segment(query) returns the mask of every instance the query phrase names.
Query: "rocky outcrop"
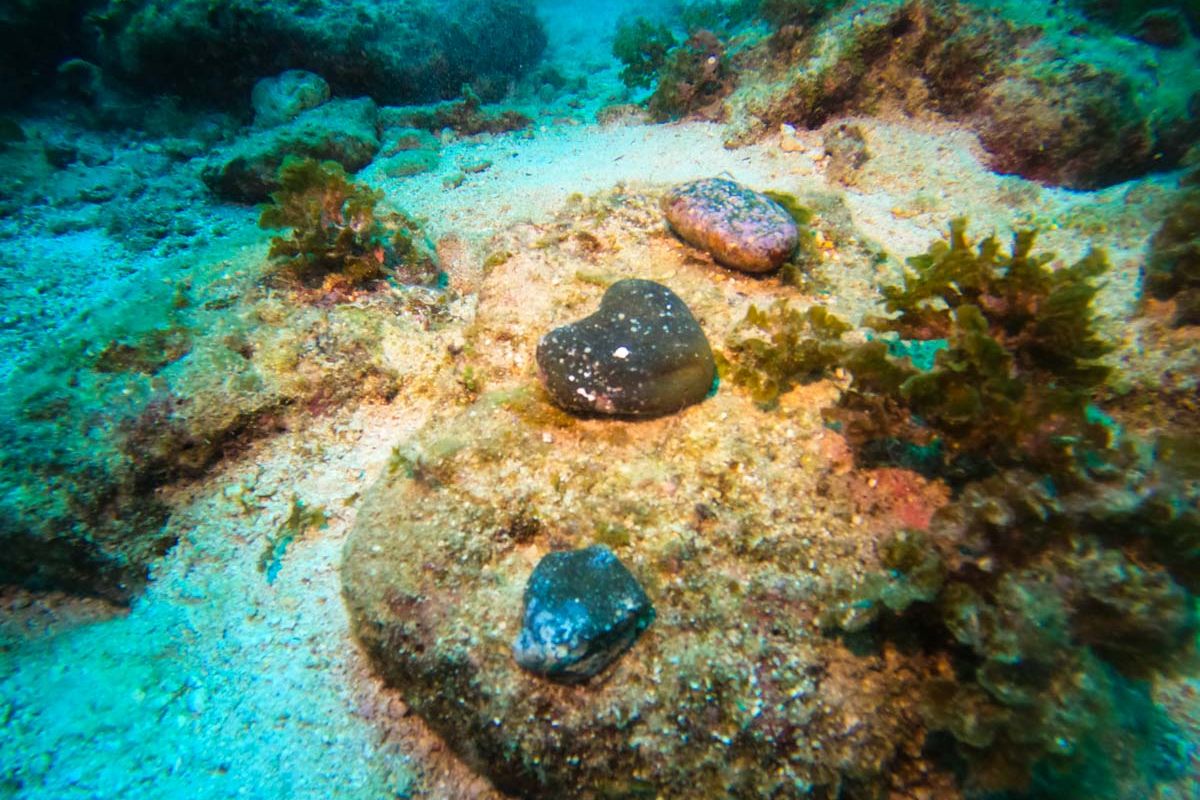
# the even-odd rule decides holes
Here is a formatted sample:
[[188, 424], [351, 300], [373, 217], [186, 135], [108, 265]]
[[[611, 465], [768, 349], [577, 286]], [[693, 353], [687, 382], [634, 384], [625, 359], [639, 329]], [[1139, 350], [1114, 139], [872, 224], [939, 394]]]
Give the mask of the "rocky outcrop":
[[[1188, 86], [1200, 79], [1200, 68], [1186, 53], [1167, 53], [1133, 40], [1090, 41], [1079, 35], [1069, 15], [1051, 17], [1040, 27], [977, 12], [973, 7], [944, 0], [884, 0], [864, 9], [854, 5], [822, 21], [783, 56], [765, 51], [740, 78], [739, 87], [728, 101], [731, 145], [751, 141], [786, 124], [814, 129], [841, 115], [900, 115], [958, 120], [978, 132], [990, 165], [997, 171], [1077, 189], [1097, 188], [1177, 165], [1190, 143], [1200, 136], [1200, 120]], [[1176, 76], [1167, 82], [1135, 64], [1162, 60], [1161, 71]]]
[[333, 160], [352, 173], [360, 170], [372, 161], [380, 146], [378, 109], [369, 98], [333, 101], [301, 113], [291, 121], [268, 130], [256, 132], [236, 141], [213, 158], [201, 174], [205, 183], [219, 198], [238, 202], [253, 203], [267, 200], [271, 192], [279, 188], [278, 170], [287, 156], [314, 158], [321, 161]]
[[464, 84], [471, 84], [486, 99], [498, 99], [510, 81], [535, 65], [547, 41], [529, 0], [455, 0], [447, 4], [401, 0], [366, 3], [349, 0], [285, 0], [266, 4], [252, 0], [136, 0], [114, 0], [92, 18], [100, 34], [100, 57], [104, 65], [137, 86], [226, 106], [242, 105], [256, 80], [290, 69], [307, 69], [327, 79], [335, 95], [369, 95], [382, 104], [425, 102], [457, 96]]

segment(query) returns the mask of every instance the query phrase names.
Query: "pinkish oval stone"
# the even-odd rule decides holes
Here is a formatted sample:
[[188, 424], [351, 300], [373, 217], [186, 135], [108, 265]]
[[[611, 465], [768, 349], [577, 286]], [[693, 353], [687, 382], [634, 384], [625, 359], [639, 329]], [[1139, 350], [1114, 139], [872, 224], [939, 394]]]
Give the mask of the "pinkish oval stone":
[[663, 198], [662, 205], [667, 221], [674, 232], [687, 243], [709, 252], [718, 263], [746, 272], [761, 273], [778, 268], [793, 254], [799, 242], [799, 232], [795, 222], [785, 209], [768, 197], [730, 180], [710, 178], [689, 182], [672, 188]]

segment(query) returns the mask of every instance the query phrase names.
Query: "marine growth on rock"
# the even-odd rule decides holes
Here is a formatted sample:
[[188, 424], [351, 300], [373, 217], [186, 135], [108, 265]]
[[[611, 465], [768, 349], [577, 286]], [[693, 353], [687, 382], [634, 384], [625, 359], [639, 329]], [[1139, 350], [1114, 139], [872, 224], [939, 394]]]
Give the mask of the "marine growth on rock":
[[684, 302], [666, 286], [649, 280], [629, 279], [614, 283], [603, 296], [598, 311], [581, 320], [555, 329], [543, 336], [537, 347], [537, 362], [542, 382], [556, 404], [572, 412], [638, 417], [662, 416], [703, 400], [711, 391], [717, 372], [708, 339]]

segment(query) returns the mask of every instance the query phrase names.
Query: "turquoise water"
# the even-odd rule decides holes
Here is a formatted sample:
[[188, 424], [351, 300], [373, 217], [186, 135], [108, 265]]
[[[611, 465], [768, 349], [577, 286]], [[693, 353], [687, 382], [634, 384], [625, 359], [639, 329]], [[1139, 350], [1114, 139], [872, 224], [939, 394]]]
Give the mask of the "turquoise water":
[[[0, 9], [0, 787], [0, 798], [489, 798], [493, 797], [1200, 798], [1196, 593], [1200, 591], [1200, 349], [1200, 9], [1195, 2], [719, 0], [627, 2], [352, 0], [22, 0]], [[529, 579], [544, 556], [597, 545], [617, 577], [574, 571], [551, 590]], [[662, 282], [678, 307], [599, 308], [605, 289], [627, 277]], [[671, 209], [672, 188], [711, 177], [737, 183], [714, 199]], [[575, 360], [538, 356], [543, 335], [576, 321], [559, 346], [613, 350]], [[663, 315], [647, 340], [625, 318]], [[638, 601], [630, 619], [612, 585]], [[556, 593], [539, 620], [536, 591]]]

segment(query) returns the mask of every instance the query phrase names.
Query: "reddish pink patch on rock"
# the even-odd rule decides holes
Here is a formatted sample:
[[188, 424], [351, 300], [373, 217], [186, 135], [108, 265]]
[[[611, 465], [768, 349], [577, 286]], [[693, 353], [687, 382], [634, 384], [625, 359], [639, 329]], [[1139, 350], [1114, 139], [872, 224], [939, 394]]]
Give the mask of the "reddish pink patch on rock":
[[927, 531], [934, 513], [949, 501], [949, 490], [943, 483], [931, 481], [912, 471], [898, 468], [879, 468], [862, 472], [855, 492], [870, 493], [865, 506], [873, 516], [891, 521], [893, 529], [908, 528]]

